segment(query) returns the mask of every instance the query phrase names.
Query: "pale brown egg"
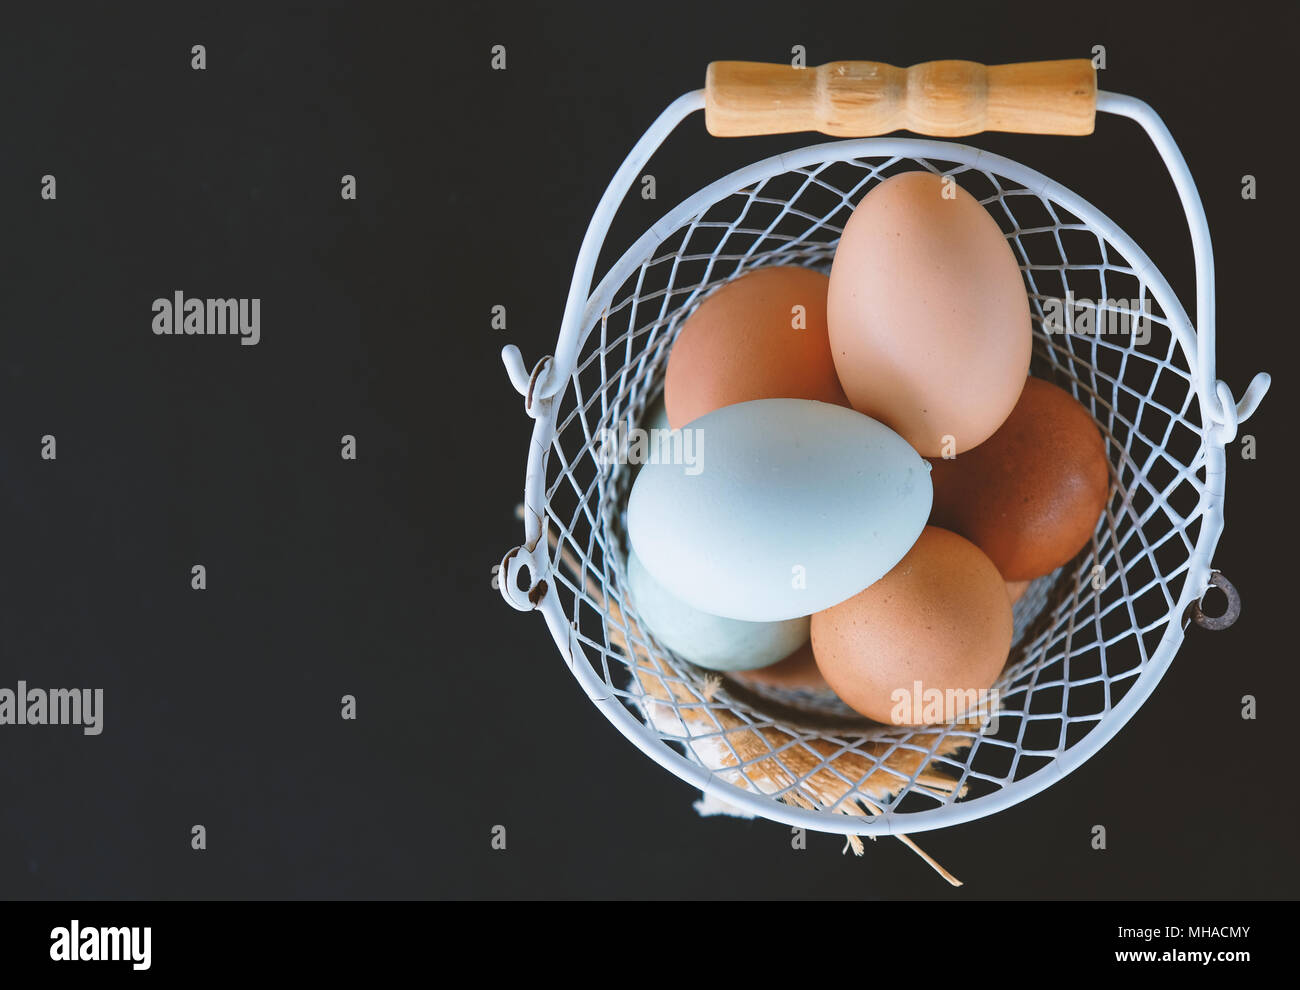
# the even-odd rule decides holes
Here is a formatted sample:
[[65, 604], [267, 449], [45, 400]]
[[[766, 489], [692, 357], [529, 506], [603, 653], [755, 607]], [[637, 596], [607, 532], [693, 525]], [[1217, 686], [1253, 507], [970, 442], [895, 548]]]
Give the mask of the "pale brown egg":
[[1041, 379], [1029, 378], [1011, 415], [987, 442], [952, 459], [933, 458], [931, 477], [934, 493], [930, 523], [955, 531], [974, 542], [991, 558], [1007, 581], [1027, 581], [1046, 575], [1073, 558], [1090, 540], [1110, 492], [1110, 475], [1105, 443], [1090, 413], [1067, 392]]
[[946, 722], [987, 702], [985, 692], [996, 680], [1007, 659], [1013, 632], [1012, 608], [1005, 583], [988, 557], [967, 539], [933, 526], [926, 528], [910, 552], [890, 572], [855, 597], [811, 617], [811, 645], [819, 671], [840, 699], [860, 714], [885, 724], [912, 725]]
[[1026, 580], [1021, 581], [1006, 582], [1007, 591], [1011, 602], [1014, 605], [1023, 597], [1031, 582]]
[[721, 407], [758, 399], [783, 398], [809, 399], [845, 406], [849, 403], [838, 381], [830, 350], [826, 319], [828, 276], [811, 270], [786, 265], [753, 270], [721, 286], [701, 302], [684, 324], [671, 351], [665, 375], [665, 402], [670, 425], [675, 429]]
[[840, 383], [854, 408], [894, 429], [925, 457], [970, 450], [992, 435], [1013, 409], [1028, 371], [1031, 348], [1031, 323], [1026, 288], [1016, 260], [996, 222], [974, 197], [956, 184], [926, 171], [894, 175], [869, 191], [850, 216], [835, 254], [828, 293], [829, 340]]
[[830, 690], [816, 665], [810, 643], [805, 643], [801, 648], [783, 660], [765, 667], [735, 672], [734, 676], [746, 681], [750, 681], [791, 690]]

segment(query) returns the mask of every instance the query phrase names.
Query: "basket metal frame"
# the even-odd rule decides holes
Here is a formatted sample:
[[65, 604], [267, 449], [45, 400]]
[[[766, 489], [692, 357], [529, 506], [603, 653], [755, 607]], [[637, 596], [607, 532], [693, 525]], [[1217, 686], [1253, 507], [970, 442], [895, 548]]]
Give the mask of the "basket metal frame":
[[[841, 834], [872, 835], [904, 834], [942, 828], [998, 812], [1038, 793], [1082, 764], [1106, 744], [1151, 694], [1170, 665], [1184, 637], [1186, 611], [1211, 585], [1213, 555], [1222, 531], [1227, 445], [1258, 405], [1271, 382], [1267, 374], [1256, 375], [1240, 401], [1215, 377], [1214, 262], [1207, 220], [1190, 171], [1168, 129], [1149, 105], [1131, 97], [1100, 91], [1096, 109], [1135, 120], [1151, 138], [1173, 181], [1188, 221], [1196, 272], [1196, 326], [1158, 269], [1121, 228], [1082, 197], [1019, 162], [959, 143], [899, 137], [870, 138], [822, 143], [764, 159], [721, 178], [679, 204], [639, 238], [590, 292], [597, 257], [619, 204], [658, 146], [682, 121], [705, 106], [702, 90], [684, 95], [669, 106], [638, 141], [612, 179], [593, 216], [579, 252], [554, 357], [543, 358], [530, 372], [513, 344], [502, 351], [508, 373], [534, 423], [526, 471], [524, 501], [525, 542], [505, 555], [498, 584], [508, 604], [522, 611], [540, 611], [562, 656], [589, 699], [629, 741], [661, 766], [708, 795], [751, 814], [796, 827]], [[725, 781], [714, 771], [667, 746], [661, 734], [631, 711], [596, 672], [566, 614], [554, 581], [545, 533], [547, 459], [556, 431], [557, 408], [584, 345], [613, 296], [657, 245], [702, 209], [763, 179], [818, 162], [893, 155], [910, 158], [933, 158], [993, 171], [1064, 207], [1120, 250], [1161, 308], [1193, 375], [1200, 416], [1205, 481], [1195, 513], [1202, 521], [1180, 594], [1152, 657], [1122, 699], [1086, 735], [1039, 769], [986, 795], [925, 811], [878, 814], [866, 819], [796, 807]]]

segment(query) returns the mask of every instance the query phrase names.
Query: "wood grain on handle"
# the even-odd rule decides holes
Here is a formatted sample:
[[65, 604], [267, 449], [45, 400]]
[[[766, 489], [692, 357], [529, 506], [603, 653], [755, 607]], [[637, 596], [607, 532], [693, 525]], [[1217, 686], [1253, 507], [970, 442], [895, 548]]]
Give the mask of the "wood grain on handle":
[[989, 131], [1083, 136], [1093, 132], [1096, 101], [1096, 72], [1088, 58], [988, 66], [960, 60], [933, 61], [902, 68], [876, 62], [840, 61], [803, 69], [781, 64], [723, 61], [709, 64], [706, 85], [706, 126], [713, 136], [745, 136], [814, 130], [840, 137], [872, 136], [903, 129], [927, 136], [954, 137]]

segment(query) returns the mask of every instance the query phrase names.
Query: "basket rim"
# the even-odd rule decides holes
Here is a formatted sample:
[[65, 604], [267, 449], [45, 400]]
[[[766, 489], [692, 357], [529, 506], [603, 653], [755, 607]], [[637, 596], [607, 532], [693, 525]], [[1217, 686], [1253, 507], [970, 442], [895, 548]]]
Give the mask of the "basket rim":
[[[928, 831], [987, 817], [1037, 794], [1082, 765], [1110, 741], [1151, 694], [1165, 674], [1185, 636], [1185, 610], [1208, 587], [1211, 559], [1223, 529], [1222, 488], [1226, 458], [1223, 445], [1207, 415], [1206, 398], [1193, 380], [1200, 423], [1200, 450], [1207, 482], [1195, 509], [1201, 525], [1177, 602], [1167, 614], [1164, 633], [1148, 661], [1118, 704], [1100, 718], [1084, 737], [1029, 774], [972, 800], [952, 800], [939, 807], [907, 812], [886, 811], [866, 818], [834, 812], [805, 810], [723, 780], [719, 774], [675, 751], [661, 734], [634, 714], [597, 674], [556, 593], [546, 594], [537, 605], [563, 658], [589, 698], [630, 742], [662, 767], [712, 797], [761, 818], [820, 832], [849, 835], [898, 835]], [[738, 192], [754, 182], [815, 163], [884, 157], [936, 159], [995, 173], [1062, 207], [1116, 247], [1157, 300], [1191, 370], [1199, 368], [1197, 335], [1181, 303], [1158, 268], [1125, 231], [1085, 199], [1040, 172], [1011, 159], [963, 143], [886, 136], [825, 142], [771, 156], [736, 170], [701, 188], [662, 216], [629, 247], [590, 293], [579, 319], [562, 327], [555, 354], [572, 354], [571, 366], [552, 369], [564, 381], [533, 439], [548, 451], [555, 437], [558, 406], [569, 390], [581, 350], [613, 295], [659, 244], [709, 205]], [[546, 471], [528, 476], [524, 504], [541, 508], [545, 503]]]
[[[1186, 310], [1154, 262], [1116, 222], [1077, 193], [1022, 163], [971, 145], [929, 139], [888, 137], [852, 139], [825, 142], [778, 154], [740, 168], [699, 189], [651, 225], [615, 262], [589, 295], [579, 320], [562, 328], [555, 354], [564, 353], [567, 338], [578, 335], [572, 350], [575, 367], [580, 350], [612, 296], [648, 254], [706, 205], [718, 202], [757, 181], [813, 164], [873, 157], [934, 158], [994, 172], [1062, 206], [1123, 251], [1138, 279], [1145, 281], [1161, 307], [1191, 369], [1198, 368], [1197, 337]], [[567, 380], [573, 375], [574, 367], [558, 367], [554, 372]], [[1197, 388], [1198, 406], [1204, 414], [1205, 398]], [[1202, 414], [1202, 434], [1208, 421]]]

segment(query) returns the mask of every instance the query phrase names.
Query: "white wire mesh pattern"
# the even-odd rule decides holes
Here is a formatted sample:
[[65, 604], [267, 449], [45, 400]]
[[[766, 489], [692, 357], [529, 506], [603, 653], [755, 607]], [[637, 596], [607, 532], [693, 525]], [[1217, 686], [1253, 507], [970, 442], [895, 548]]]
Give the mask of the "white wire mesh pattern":
[[[910, 833], [992, 813], [1046, 786], [1091, 753], [1119, 726], [1100, 732], [1135, 683], [1158, 680], [1182, 639], [1185, 583], [1196, 552], [1211, 553], [1222, 521], [1205, 511], [1206, 428], [1197, 396], [1195, 334], [1164, 280], [1126, 236], [1083, 202], [1031, 170], [962, 145], [895, 139], [836, 142], [756, 164], [692, 197], [634, 245], [592, 293], [574, 367], [542, 425], [548, 444], [536, 510], [551, 541], [541, 594], [563, 614], [570, 663], [589, 694], [640, 748], [715, 796], [778, 820], [844, 833]], [[1035, 325], [1032, 373], [1061, 385], [1089, 409], [1106, 441], [1112, 474], [1110, 498], [1091, 542], [1073, 562], [1035, 584], [1016, 608], [1016, 640], [1000, 681], [997, 722], [903, 728], [871, 724], [824, 695], [763, 689], [682, 662], [643, 628], [625, 586], [623, 513], [634, 468], [601, 462], [601, 431], [638, 426], [660, 390], [669, 350], [683, 321], [708, 291], [753, 268], [790, 263], [827, 271], [844, 224], [860, 197], [887, 176], [918, 168], [949, 176], [978, 199], [998, 222], [1021, 265]], [[1101, 332], [1050, 332], [1048, 318], [1067, 298], [1095, 303]]]

